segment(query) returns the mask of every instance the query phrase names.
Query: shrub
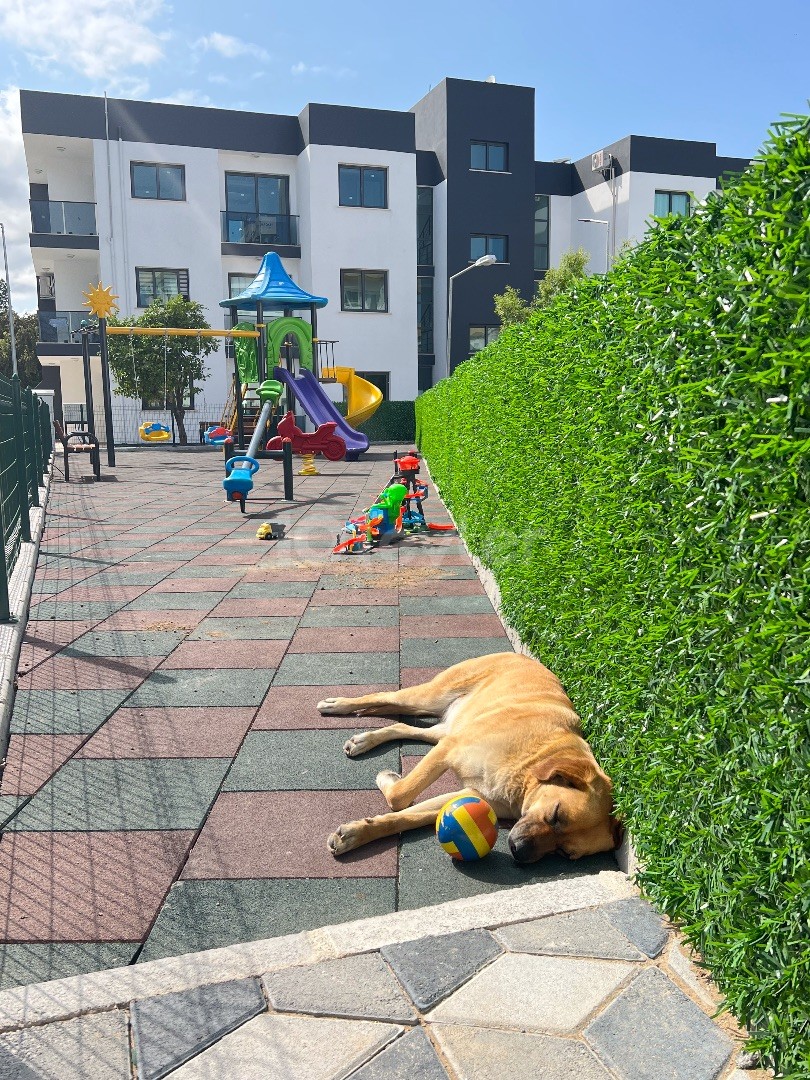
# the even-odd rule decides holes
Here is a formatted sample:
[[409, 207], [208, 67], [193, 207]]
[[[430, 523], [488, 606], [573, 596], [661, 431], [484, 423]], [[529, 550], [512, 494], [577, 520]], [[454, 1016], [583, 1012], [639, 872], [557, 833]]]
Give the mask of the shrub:
[[810, 952], [808, 948], [810, 780], [808, 581], [810, 534], [810, 120], [796, 117], [776, 126], [757, 162], [687, 219], [665, 219], [604, 278], [586, 278], [524, 323], [504, 329], [498, 340], [417, 401], [419, 441], [442, 493], [473, 551], [495, 572], [507, 616], [532, 651], [561, 676], [581, 713], [597, 755], [614, 779], [618, 801], [645, 866], [641, 885], [668, 915], [680, 921], [758, 1048], [788, 1076], [806, 1076], [810, 1062]]
[[409, 448], [404, 444], [414, 445], [415, 437], [414, 401], [394, 401], [384, 400], [372, 417], [361, 425], [361, 429], [367, 436], [370, 442], [400, 442], [403, 449]]

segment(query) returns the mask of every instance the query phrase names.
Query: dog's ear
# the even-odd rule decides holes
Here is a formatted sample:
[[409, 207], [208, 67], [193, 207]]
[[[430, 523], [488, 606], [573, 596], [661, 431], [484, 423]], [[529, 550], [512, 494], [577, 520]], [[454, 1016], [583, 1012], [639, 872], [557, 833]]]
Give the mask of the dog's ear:
[[623, 822], [621, 818], [611, 815], [609, 822], [612, 831], [614, 843], [614, 850], [618, 849], [623, 842], [624, 838], [625, 830]]
[[583, 756], [563, 755], [556, 755], [540, 763], [535, 770], [535, 774], [541, 783], [547, 783], [551, 782], [584, 790], [598, 773], [592, 762]]

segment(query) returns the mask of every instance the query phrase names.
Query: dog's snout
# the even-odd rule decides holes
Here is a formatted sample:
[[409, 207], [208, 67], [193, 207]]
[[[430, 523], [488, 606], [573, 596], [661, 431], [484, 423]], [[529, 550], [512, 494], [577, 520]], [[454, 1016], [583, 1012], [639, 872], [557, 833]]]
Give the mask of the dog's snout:
[[533, 845], [531, 841], [519, 836], [517, 838], [510, 834], [508, 841], [511, 854], [514, 860], [519, 863], [529, 862], [534, 860]]

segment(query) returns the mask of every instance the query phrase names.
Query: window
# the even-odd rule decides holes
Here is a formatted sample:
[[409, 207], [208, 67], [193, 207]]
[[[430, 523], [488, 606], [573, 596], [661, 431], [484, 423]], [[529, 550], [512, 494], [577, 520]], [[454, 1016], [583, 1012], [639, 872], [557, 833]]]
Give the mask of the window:
[[503, 235], [494, 235], [472, 234], [470, 240], [470, 261], [474, 261], [486, 255], [494, 255], [497, 261], [503, 263], [508, 262], [508, 250], [507, 237]]
[[417, 264], [422, 265], [429, 265], [433, 263], [433, 189], [429, 187], [418, 187], [417, 192]]
[[387, 271], [375, 270], [341, 270], [341, 306], [343, 311], [388, 312], [387, 289]]
[[154, 163], [131, 162], [131, 192], [133, 198], [175, 201], [185, 201], [185, 168], [181, 165], [165, 165]]
[[482, 350], [497, 339], [501, 328], [496, 325], [471, 325], [469, 328], [469, 355], [471, 356]]
[[433, 334], [433, 311], [434, 281], [433, 277], [419, 276], [417, 282], [418, 354], [430, 354], [434, 353]]
[[504, 172], [508, 170], [508, 143], [472, 141], [470, 155], [470, 169], [479, 170]]
[[227, 211], [248, 214], [289, 215], [289, 178], [285, 176], [226, 173], [225, 178]]
[[228, 278], [229, 298], [240, 295], [255, 280], [256, 274], [229, 273]]
[[168, 300], [175, 296], [181, 295], [189, 299], [189, 281], [187, 269], [170, 269], [136, 268], [137, 307], [146, 307], [155, 300]]
[[665, 217], [670, 215], [689, 216], [690, 212], [690, 195], [684, 192], [655, 191], [654, 217]]
[[390, 382], [390, 373], [387, 371], [358, 371], [355, 373], [375, 386], [382, 392], [384, 400], [390, 400], [389, 386]]
[[367, 166], [339, 165], [339, 205], [344, 206], [360, 206], [374, 208], [387, 208], [387, 169]]
[[534, 199], [534, 271], [546, 271], [549, 267], [549, 196], [535, 194]]

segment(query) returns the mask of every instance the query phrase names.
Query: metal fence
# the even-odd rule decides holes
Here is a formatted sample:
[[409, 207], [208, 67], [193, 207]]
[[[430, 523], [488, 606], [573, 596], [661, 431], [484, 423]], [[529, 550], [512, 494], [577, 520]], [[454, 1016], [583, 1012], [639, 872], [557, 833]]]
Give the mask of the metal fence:
[[47, 470], [53, 446], [49, 407], [28, 389], [21, 390], [19, 378], [15, 374], [10, 381], [0, 377], [0, 622], [12, 621], [9, 598], [9, 579], [19, 557], [22, 544], [31, 541], [29, 509], [39, 505], [39, 490]]
[[[156, 421], [164, 424], [173, 431], [175, 442], [180, 443], [179, 434], [169, 410], [158, 408], [143, 408], [140, 402], [133, 400], [119, 400], [113, 400], [112, 409], [113, 433], [116, 446], [127, 446], [142, 445], [139, 433], [139, 425]], [[210, 404], [203, 399], [195, 401], [194, 409], [187, 409], [183, 418], [189, 446], [202, 442], [200, 431], [209, 426], [219, 424], [224, 410], [222, 402]], [[66, 428], [75, 425], [85, 425], [87, 421], [87, 410], [84, 403], [72, 403], [64, 402], [63, 415]], [[93, 424], [94, 432], [103, 446], [106, 442], [105, 421], [103, 408], [97, 406], [94, 410]]]

